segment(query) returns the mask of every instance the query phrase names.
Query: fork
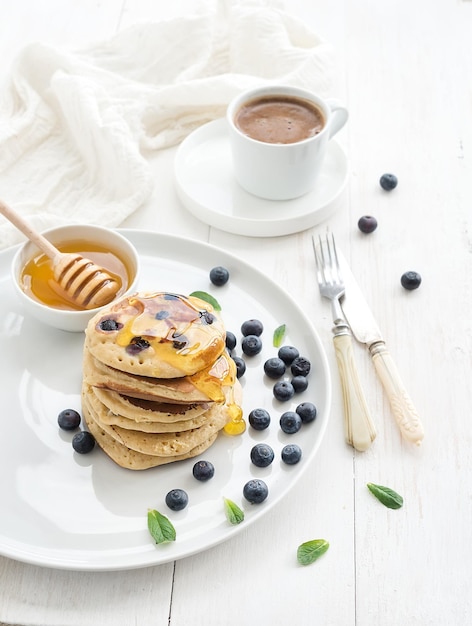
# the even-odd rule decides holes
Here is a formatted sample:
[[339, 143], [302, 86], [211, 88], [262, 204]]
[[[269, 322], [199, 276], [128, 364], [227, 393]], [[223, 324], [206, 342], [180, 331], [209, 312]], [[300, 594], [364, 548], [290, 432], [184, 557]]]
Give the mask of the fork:
[[355, 364], [352, 342], [352, 334], [349, 326], [343, 315], [340, 302], [345, 294], [345, 288], [340, 270], [334, 236], [327, 233], [325, 239], [318, 237], [318, 247], [313, 236], [312, 238], [320, 295], [330, 300], [334, 326], [332, 330], [334, 335], [333, 340], [343, 396], [344, 428], [346, 442], [359, 451], [366, 451], [376, 437], [376, 430], [370, 415]]

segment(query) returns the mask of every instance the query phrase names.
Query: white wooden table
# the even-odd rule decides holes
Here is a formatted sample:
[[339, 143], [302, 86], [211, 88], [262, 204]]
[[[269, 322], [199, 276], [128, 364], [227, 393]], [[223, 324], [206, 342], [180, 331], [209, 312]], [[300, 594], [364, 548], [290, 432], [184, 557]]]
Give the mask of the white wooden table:
[[[337, 212], [322, 226], [295, 235], [261, 239], [233, 235], [211, 228], [190, 215], [178, 201], [173, 186], [173, 149], [153, 156], [156, 185], [153, 200], [129, 218], [124, 226], [178, 234], [216, 245], [248, 260], [282, 285], [312, 318], [323, 341], [333, 375], [333, 403], [330, 423], [318, 455], [290, 494], [265, 517], [236, 537], [204, 553], [158, 567], [116, 572], [69, 572], [38, 567], [0, 557], [0, 623], [42, 626], [259, 625], [312, 624], [340, 626], [463, 625], [471, 623], [472, 501], [472, 327], [470, 309], [472, 302], [472, 50], [472, 2], [457, 0], [399, 0], [395, 2], [372, 0], [288, 0], [284, 7], [336, 46], [340, 70], [338, 93], [350, 109], [350, 120], [340, 139], [350, 158], [351, 175]], [[426, 437], [420, 450], [402, 440], [366, 351], [356, 345], [360, 374], [378, 430], [377, 440], [367, 452], [359, 453], [344, 443], [340, 392], [333, 352], [329, 306], [321, 301], [314, 280], [311, 235], [328, 225], [334, 232], [377, 315], [389, 345], [425, 426]], [[3, 75], [21, 47], [34, 39], [65, 47], [105, 38], [135, 22], [181, 14], [192, 8], [193, 0], [175, 0], [171, 3], [145, 0], [62, 1], [2, 0], [0, 11], [0, 67]], [[301, 568], [294, 558], [294, 546], [316, 536], [329, 540], [331, 549], [312, 566]], [[391, 486], [404, 497], [404, 507], [396, 512], [381, 506], [365, 488], [368, 481]], [[400, 274], [413, 268], [424, 279], [420, 289], [409, 293], [400, 286]], [[380, 224], [375, 234], [364, 236], [356, 227], [362, 214], [375, 214]], [[399, 176], [398, 188], [388, 195], [379, 188], [379, 176], [388, 170]]]

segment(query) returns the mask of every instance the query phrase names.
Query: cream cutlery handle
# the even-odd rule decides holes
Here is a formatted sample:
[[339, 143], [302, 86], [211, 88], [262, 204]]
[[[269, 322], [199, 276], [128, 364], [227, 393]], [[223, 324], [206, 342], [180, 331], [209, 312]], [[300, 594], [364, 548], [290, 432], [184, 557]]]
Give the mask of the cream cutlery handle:
[[334, 336], [333, 340], [342, 389], [343, 398], [344, 420], [345, 437], [347, 442], [359, 451], [366, 451], [376, 437], [376, 430], [370, 416], [355, 364], [352, 343], [352, 336], [348, 334], [339, 334]]
[[424, 436], [423, 427], [418, 414], [404, 386], [394, 362], [383, 341], [370, 345], [370, 350], [375, 368], [386, 392], [389, 400], [392, 411], [403, 436], [411, 442], [419, 446]]

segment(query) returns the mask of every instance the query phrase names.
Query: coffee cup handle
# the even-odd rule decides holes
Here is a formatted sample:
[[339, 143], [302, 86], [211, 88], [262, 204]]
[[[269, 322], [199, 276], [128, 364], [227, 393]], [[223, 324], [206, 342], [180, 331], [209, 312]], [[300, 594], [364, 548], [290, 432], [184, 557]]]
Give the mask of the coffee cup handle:
[[327, 103], [331, 111], [331, 117], [329, 127], [329, 138], [333, 137], [339, 130], [341, 130], [346, 123], [348, 118], [348, 111], [339, 101], [332, 99], [328, 99]]

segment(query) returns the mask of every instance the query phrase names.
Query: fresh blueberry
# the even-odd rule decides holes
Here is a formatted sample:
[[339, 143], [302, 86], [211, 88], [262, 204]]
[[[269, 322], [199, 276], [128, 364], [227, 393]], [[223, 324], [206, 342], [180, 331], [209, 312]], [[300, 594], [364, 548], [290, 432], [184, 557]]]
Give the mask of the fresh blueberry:
[[291, 365], [294, 359], [298, 357], [299, 353], [298, 349], [292, 346], [287, 345], [280, 347], [278, 353], [278, 357], [287, 365]]
[[408, 290], [412, 290], [417, 289], [420, 285], [422, 280], [420, 274], [414, 271], [406, 271], [401, 277], [401, 284], [404, 288]]
[[245, 375], [246, 369], [246, 365], [245, 361], [241, 357], [235, 356], [233, 357], [232, 357], [234, 362], [236, 366], [236, 375], [238, 379]]
[[294, 434], [299, 431], [302, 425], [302, 420], [299, 414], [293, 411], [287, 411], [281, 415], [280, 420], [280, 426], [283, 432], [287, 434]]
[[377, 219], [374, 216], [366, 215], [361, 217], [358, 221], [358, 227], [363, 233], [367, 234], [371, 233], [375, 231], [378, 225]]
[[308, 380], [306, 376], [298, 375], [299, 376], [294, 376], [291, 381], [291, 383], [295, 391], [295, 393], [300, 393], [304, 391], [308, 388]]
[[84, 454], [91, 452], [95, 445], [95, 440], [93, 436], [90, 432], [86, 431], [82, 431], [79, 433], [75, 434], [72, 440], [72, 447], [77, 453]]
[[287, 464], [292, 465], [296, 464], [300, 461], [302, 454], [301, 448], [295, 444], [289, 444], [284, 446], [281, 452], [281, 457], [283, 462]]
[[226, 348], [231, 352], [236, 347], [237, 341], [236, 337], [235, 336], [232, 332], [226, 331]]
[[313, 403], [309, 402], [303, 402], [296, 407], [296, 412], [300, 417], [303, 423], [307, 423], [315, 420], [317, 413], [317, 409]]
[[195, 463], [192, 471], [194, 477], [198, 480], [202, 482], [206, 481], [210, 479], [214, 476], [214, 467], [212, 463], [204, 460], [200, 460]]
[[396, 176], [390, 173], [386, 173], [381, 176], [379, 181], [381, 186], [384, 190], [389, 191], [393, 190], [397, 185], [398, 184], [398, 180]]
[[70, 431], [76, 429], [80, 424], [81, 420], [81, 416], [76, 410], [72, 409], [65, 409], [60, 412], [57, 419], [59, 427], [64, 430]]
[[252, 504], [258, 504], [262, 502], [267, 498], [268, 494], [268, 488], [265, 482], [259, 479], [252, 479], [247, 482], [244, 486], [243, 490], [243, 494], [246, 500]]
[[243, 336], [254, 335], [259, 337], [263, 331], [263, 326], [262, 322], [256, 319], [251, 319], [244, 322], [241, 327], [241, 332]]
[[269, 426], [271, 419], [269, 412], [265, 409], [261, 408], [257, 408], [252, 410], [249, 414], [248, 419], [250, 426], [256, 430], [259, 431], [266, 429]]
[[270, 378], [275, 379], [282, 377], [285, 372], [286, 366], [284, 362], [280, 358], [276, 357], [272, 357], [265, 361], [264, 366], [264, 371], [266, 375]]
[[251, 449], [250, 456], [252, 463], [258, 467], [268, 467], [272, 462], [274, 458], [274, 451], [268, 444], [262, 443], [257, 444]]
[[227, 283], [229, 279], [229, 271], [225, 267], [221, 266], [217, 266], [212, 268], [209, 275], [211, 282], [216, 286], [221, 286]]
[[188, 502], [188, 495], [184, 490], [180, 489], [173, 489], [166, 494], [165, 501], [169, 508], [174, 511], [179, 511], [183, 509], [187, 506]]
[[282, 402], [289, 401], [293, 396], [295, 392], [294, 388], [290, 382], [282, 381], [278, 381], [273, 388], [273, 394], [276, 399]]
[[295, 376], [308, 376], [311, 369], [311, 365], [310, 361], [306, 358], [302, 356], [297, 356], [294, 360], [291, 365], [291, 373]]
[[254, 356], [260, 353], [262, 349], [262, 342], [259, 336], [253, 335], [252, 334], [243, 337], [241, 344], [242, 350], [245, 355], [250, 356]]

